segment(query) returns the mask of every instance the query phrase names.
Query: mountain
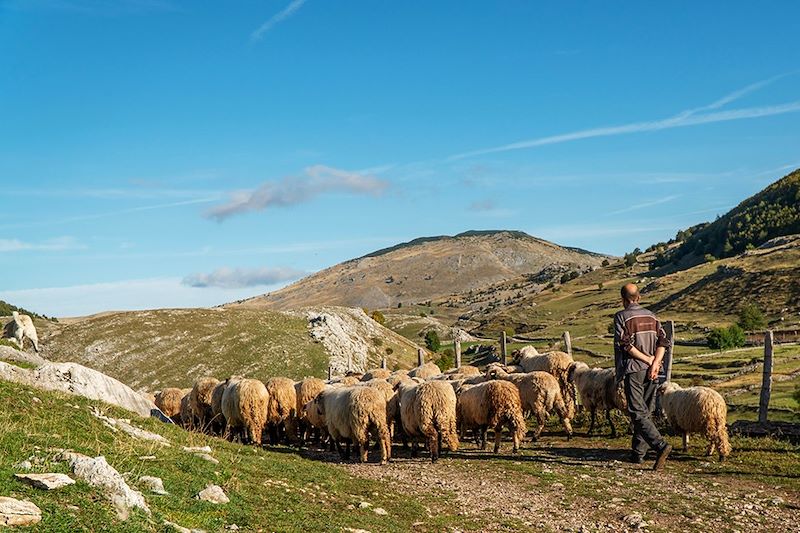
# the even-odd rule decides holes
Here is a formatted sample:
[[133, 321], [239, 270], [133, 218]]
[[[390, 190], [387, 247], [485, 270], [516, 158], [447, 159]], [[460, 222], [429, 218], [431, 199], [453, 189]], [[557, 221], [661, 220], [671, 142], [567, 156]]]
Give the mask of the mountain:
[[410, 305], [455, 294], [468, 293], [490, 285], [524, 275], [535, 276], [544, 275], [548, 280], [567, 272], [585, 272], [599, 266], [607, 256], [579, 249], [563, 247], [518, 231], [471, 231], [452, 236], [424, 237], [365, 255], [328, 268], [275, 292], [231, 304], [228, 307], [267, 308], [283, 310], [300, 308], [312, 305], [335, 305], [373, 309], [384, 309]]
[[780, 179], [758, 193], [740, 203], [737, 207], [711, 223], [698, 225], [681, 232], [676, 236], [677, 246], [663, 246], [664, 250], [655, 258], [653, 265], [657, 267], [668, 266], [691, 266], [712, 257], [717, 259], [731, 257], [760, 246], [766, 242], [777, 237], [800, 233], [800, 168]]
[[21, 314], [25, 314], [30, 316], [34, 318], [41, 318], [48, 319], [48, 317], [36, 313], [17, 306], [11, 304], [0, 299], [0, 317], [9, 317], [16, 311]]

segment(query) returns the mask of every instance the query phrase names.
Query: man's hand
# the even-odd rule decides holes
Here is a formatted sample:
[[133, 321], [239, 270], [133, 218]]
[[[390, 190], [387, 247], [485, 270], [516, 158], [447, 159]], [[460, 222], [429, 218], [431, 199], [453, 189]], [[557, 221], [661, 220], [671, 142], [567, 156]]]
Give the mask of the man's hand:
[[654, 357], [648, 354], [643, 353], [639, 349], [634, 346], [632, 346], [628, 352], [630, 356], [647, 364], [652, 366], [654, 359]]
[[650, 365], [648, 371], [648, 379], [652, 381], [656, 380], [660, 371], [660, 366], [661, 366], [660, 362], [653, 360]]

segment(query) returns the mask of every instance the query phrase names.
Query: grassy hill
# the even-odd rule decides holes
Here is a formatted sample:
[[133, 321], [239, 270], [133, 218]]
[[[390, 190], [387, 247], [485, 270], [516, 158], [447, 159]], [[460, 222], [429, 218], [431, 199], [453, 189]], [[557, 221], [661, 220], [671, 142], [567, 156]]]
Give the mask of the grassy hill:
[[14, 311], [16, 311], [21, 314], [25, 314], [30, 316], [34, 318], [47, 319], [52, 320], [50, 318], [11, 304], [0, 299], [0, 317], [11, 317]]
[[[50, 326], [40, 335], [45, 356], [56, 361], [74, 361], [104, 372], [137, 389], [156, 390], [168, 386], [190, 387], [197, 377], [211, 375], [221, 379], [236, 374], [264, 379], [270, 376], [285, 376], [297, 379], [308, 376], [325, 377], [333, 355], [324, 343], [316, 341], [310, 334], [308, 319], [301, 314], [293, 315], [264, 310], [215, 308], [211, 309], [173, 309], [112, 313]], [[392, 351], [387, 357], [390, 367], [413, 367], [416, 363], [416, 345], [363, 317], [371, 328], [368, 332], [358, 321], [346, 320], [352, 340], [368, 347], [368, 366], [378, 366], [381, 357]], [[348, 314], [342, 310], [341, 315], [347, 320]]]
[[569, 271], [583, 272], [600, 265], [605, 256], [577, 249], [565, 248], [520, 232], [506, 231], [468, 232], [451, 237], [444, 236], [422, 238], [372, 253], [362, 257], [333, 266], [275, 292], [231, 304], [230, 307], [264, 308], [283, 310], [300, 308], [313, 305], [337, 305], [375, 309], [395, 308], [399, 305], [407, 306], [453, 294], [472, 291], [525, 274], [535, 275], [545, 270], [553, 277]]
[[757, 247], [768, 241], [777, 237], [800, 233], [800, 168], [787, 175], [753, 196], [745, 200], [723, 216], [711, 223], [692, 228], [679, 245], [664, 251], [654, 262], [654, 266], [694, 264], [703, 261], [706, 254], [718, 258], [727, 258]]

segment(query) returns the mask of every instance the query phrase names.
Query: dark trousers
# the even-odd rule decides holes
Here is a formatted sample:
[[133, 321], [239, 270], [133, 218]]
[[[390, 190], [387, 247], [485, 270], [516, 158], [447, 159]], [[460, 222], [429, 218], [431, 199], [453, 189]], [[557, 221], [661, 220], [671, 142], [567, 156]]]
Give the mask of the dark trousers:
[[632, 450], [634, 455], [644, 458], [648, 448], [659, 451], [667, 444], [651, 419], [655, 408], [656, 393], [658, 385], [657, 381], [648, 380], [647, 370], [626, 374], [624, 380], [624, 388], [628, 406], [628, 412], [633, 427]]

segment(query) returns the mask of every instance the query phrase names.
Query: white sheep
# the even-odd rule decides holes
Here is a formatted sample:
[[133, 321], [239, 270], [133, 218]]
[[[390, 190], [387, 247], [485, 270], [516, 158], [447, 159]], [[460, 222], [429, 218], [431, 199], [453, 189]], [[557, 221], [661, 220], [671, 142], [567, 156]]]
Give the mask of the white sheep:
[[15, 341], [19, 345], [20, 350], [24, 350], [24, 342], [26, 338], [30, 340], [36, 352], [39, 352], [38, 336], [36, 329], [30, 316], [13, 311], [12, 314], [12, 320], [4, 326], [3, 335]]
[[617, 433], [611, 417], [611, 410], [615, 408], [625, 412], [627, 408], [627, 404], [623, 391], [617, 385], [614, 369], [589, 368], [587, 364], [580, 362], [576, 362], [569, 371], [569, 381], [575, 386], [582, 406], [590, 412], [590, 424], [587, 434], [592, 435], [596, 422], [596, 413], [598, 408], [605, 410], [605, 415], [611, 429], [611, 437], [615, 438]]
[[[351, 442], [359, 446], [361, 463], [367, 461], [369, 445], [369, 436], [370, 430], [380, 444], [381, 464], [386, 464], [391, 457], [391, 443], [386, 422], [386, 402], [382, 392], [373, 387], [363, 386], [345, 386], [327, 389], [321, 393], [311, 402], [320, 417], [324, 415], [328, 431], [343, 459], [349, 459]], [[342, 451], [341, 440], [347, 441], [346, 451]]]
[[711, 456], [717, 450], [720, 461], [724, 461], [731, 451], [726, 424], [727, 408], [724, 398], [716, 391], [708, 387], [697, 386], [684, 389], [674, 382], [666, 382], [659, 387], [662, 408], [667, 419], [672, 427], [683, 435], [683, 452], [688, 451], [688, 434], [693, 433], [702, 433], [708, 441], [706, 456]]
[[405, 433], [412, 441], [412, 455], [416, 455], [418, 447], [417, 439], [424, 438], [430, 451], [432, 463], [437, 461], [443, 443], [452, 451], [456, 451], [458, 447], [458, 439], [456, 429], [456, 396], [451, 385], [446, 381], [432, 381], [421, 383], [412, 380], [401, 383], [397, 386], [402, 426]]
[[464, 385], [459, 388], [457, 398], [457, 424], [462, 440], [467, 429], [473, 429], [477, 431], [477, 435], [482, 450], [486, 448], [486, 433], [488, 428], [493, 428], [495, 437], [494, 453], [498, 453], [501, 442], [503, 425], [507, 427], [512, 437], [513, 445], [513, 453], [517, 453], [526, 432], [526, 427], [523, 415], [519, 391], [513, 383], [495, 380], [475, 385]]

